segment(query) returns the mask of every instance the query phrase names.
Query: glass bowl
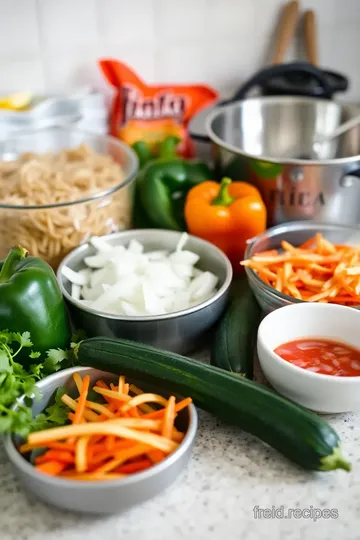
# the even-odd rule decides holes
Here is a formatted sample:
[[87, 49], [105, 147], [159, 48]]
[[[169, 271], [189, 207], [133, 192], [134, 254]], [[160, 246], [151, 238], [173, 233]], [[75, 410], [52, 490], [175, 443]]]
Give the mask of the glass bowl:
[[[55, 127], [42, 130], [24, 132], [9, 139], [0, 144], [0, 180], [11, 179], [11, 163], [23, 154], [31, 153], [30, 158], [16, 176], [20, 191], [16, 188], [6, 200], [0, 189], [0, 259], [4, 258], [12, 246], [19, 244], [26, 248], [30, 255], [38, 256], [46, 260], [55, 270], [66, 254], [93, 235], [100, 236], [130, 227], [134, 194], [135, 179], [138, 168], [138, 160], [133, 150], [115, 138], [88, 133], [72, 128]], [[46, 162], [37, 159], [40, 154], [59, 153], [66, 150], [71, 152], [63, 153], [64, 165], [59, 161], [56, 169], [49, 167], [46, 172]], [[66, 174], [76, 174], [78, 190], [73, 196], [69, 192], [69, 185], [74, 185], [72, 175], [70, 182], [66, 186], [62, 181], [62, 174], [66, 167], [71, 167], [72, 160], [78, 160], [74, 166], [74, 171]], [[114, 163], [120, 165], [121, 170], [113, 163], [107, 162], [104, 158], [86, 154], [87, 148], [102, 156], [111, 156]], [[33, 199], [41, 201], [34, 204], [24, 205], [23, 199], [31, 189]], [[79, 146], [84, 157], [83, 166], [79, 154]], [[39, 182], [41, 194], [37, 197], [37, 182]], [[27, 172], [25, 184], [20, 176]], [[31, 175], [25, 169], [29, 162]], [[38, 171], [33, 167], [43, 167], [44, 171]], [[8, 189], [4, 181], [3, 189]], [[63, 185], [64, 201], [61, 191]], [[56, 191], [56, 203], [54, 197]]]
[[[269, 229], [262, 234], [250, 240], [245, 253], [245, 259], [249, 259], [257, 253], [267, 250], [276, 249], [281, 249], [281, 242], [286, 241], [295, 246], [300, 245], [319, 232], [327, 239], [331, 242], [338, 244], [360, 244], [360, 227], [352, 227], [333, 224], [328, 224], [312, 221], [298, 221], [275, 226]], [[260, 306], [266, 314], [278, 308], [288, 305], [304, 302], [279, 292], [275, 289], [267, 284], [258, 277], [255, 271], [250, 268], [246, 267], [245, 268], [249, 284]]]

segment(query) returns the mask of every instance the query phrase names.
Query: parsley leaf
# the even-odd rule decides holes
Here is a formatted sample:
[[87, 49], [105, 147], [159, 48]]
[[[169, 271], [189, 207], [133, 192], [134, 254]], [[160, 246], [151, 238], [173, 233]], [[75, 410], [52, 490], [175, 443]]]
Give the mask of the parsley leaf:
[[[70, 365], [73, 360], [73, 352], [56, 349], [49, 350], [45, 359], [42, 363], [32, 364], [27, 369], [14, 359], [23, 348], [29, 348], [33, 346], [29, 332], [11, 332], [7, 330], [0, 330], [0, 434], [7, 432], [16, 433], [24, 437], [37, 426], [44, 426], [45, 424], [49, 427], [66, 423], [68, 410], [61, 400], [61, 392], [57, 391], [54, 403], [47, 408], [45, 412], [39, 415], [36, 419], [32, 419], [32, 404], [34, 399], [38, 399], [42, 396], [35, 384], [38, 380], [57, 371], [61, 368]], [[36, 351], [29, 351], [28, 358], [36, 361], [41, 355]], [[15, 409], [11, 409], [20, 395], [25, 395], [24, 404], [18, 404]]]
[[10, 372], [11, 370], [11, 368], [9, 358], [7, 354], [4, 350], [0, 350], [0, 372]]
[[61, 400], [61, 398], [66, 392], [65, 388], [59, 387], [56, 392], [55, 396], [54, 403], [50, 405], [46, 408], [45, 412], [38, 415], [32, 420], [31, 427], [31, 431], [37, 431], [60, 425], [61, 426], [67, 423], [69, 409]]

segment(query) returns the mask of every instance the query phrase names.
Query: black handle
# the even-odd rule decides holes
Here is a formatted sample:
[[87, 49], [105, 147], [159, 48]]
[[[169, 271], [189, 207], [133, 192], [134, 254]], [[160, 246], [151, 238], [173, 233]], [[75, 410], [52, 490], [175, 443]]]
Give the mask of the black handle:
[[356, 177], [360, 179], [360, 164], [358, 164], [354, 169], [346, 170], [342, 177], [341, 182], [344, 183], [344, 179], [349, 176], [350, 177]]
[[223, 105], [242, 100], [246, 97], [247, 93], [254, 87], [263, 85], [271, 79], [275, 77], [279, 77], [285, 75], [296, 74], [300, 75], [303, 74], [313, 76], [323, 88], [323, 98], [331, 99], [333, 93], [333, 89], [329, 84], [323, 71], [305, 62], [293, 62], [284, 64], [272, 66], [261, 70], [257, 73], [241, 87], [231, 99], [221, 102], [221, 105]]

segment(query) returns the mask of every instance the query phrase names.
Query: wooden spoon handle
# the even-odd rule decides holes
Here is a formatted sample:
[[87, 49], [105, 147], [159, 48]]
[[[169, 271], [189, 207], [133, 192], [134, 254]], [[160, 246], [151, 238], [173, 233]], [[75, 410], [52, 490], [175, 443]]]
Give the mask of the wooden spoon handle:
[[287, 49], [294, 34], [298, 17], [298, 0], [293, 0], [286, 4], [281, 15], [279, 25], [277, 31], [277, 37], [275, 45], [275, 48], [272, 60], [272, 64], [278, 64], [282, 63]]
[[315, 14], [313, 10], [307, 10], [304, 15], [304, 30], [305, 44], [305, 48], [309, 63], [315, 66], [319, 65], [318, 64], [317, 37], [317, 32]]

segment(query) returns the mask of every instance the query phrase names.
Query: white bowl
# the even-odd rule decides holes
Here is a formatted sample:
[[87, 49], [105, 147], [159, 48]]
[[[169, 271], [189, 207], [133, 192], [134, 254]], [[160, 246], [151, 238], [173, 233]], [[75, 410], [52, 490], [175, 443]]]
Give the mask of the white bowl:
[[345, 377], [326, 375], [308, 371], [302, 368], [295, 366], [274, 353], [274, 349], [287, 342], [298, 339], [312, 337], [323, 338], [346, 343], [360, 350], [360, 311], [352, 308], [332, 304], [302, 303], [287, 306], [274, 311], [264, 318], [258, 329], [257, 350], [260, 364], [265, 376], [272, 386], [282, 395], [314, 411], [324, 413], [341, 413], [360, 409], [360, 377]]

